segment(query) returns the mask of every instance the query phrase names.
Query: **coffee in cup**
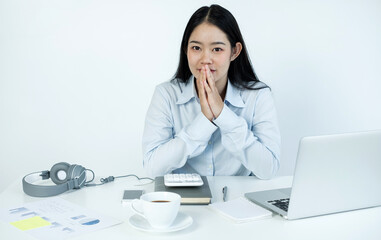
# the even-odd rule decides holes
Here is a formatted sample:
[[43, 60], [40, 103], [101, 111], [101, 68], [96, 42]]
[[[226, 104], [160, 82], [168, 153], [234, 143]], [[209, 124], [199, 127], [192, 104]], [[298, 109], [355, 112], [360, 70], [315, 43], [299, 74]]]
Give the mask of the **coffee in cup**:
[[133, 200], [131, 206], [133, 211], [145, 218], [153, 228], [164, 229], [170, 227], [174, 221], [177, 215], [180, 206], [181, 196], [175, 193], [169, 192], [150, 192], [142, 195], [139, 200], [137, 199]]

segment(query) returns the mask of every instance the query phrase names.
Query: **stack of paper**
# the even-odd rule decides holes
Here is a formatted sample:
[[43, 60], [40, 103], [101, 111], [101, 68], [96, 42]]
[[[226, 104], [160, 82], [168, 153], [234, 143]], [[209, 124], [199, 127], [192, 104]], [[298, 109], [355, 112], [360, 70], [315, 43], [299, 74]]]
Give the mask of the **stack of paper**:
[[209, 205], [212, 209], [226, 217], [236, 222], [237, 223], [241, 223], [256, 220], [264, 219], [272, 217], [272, 212], [261, 207], [243, 197], [239, 197], [239, 198], [225, 202], [220, 202], [214, 203]]

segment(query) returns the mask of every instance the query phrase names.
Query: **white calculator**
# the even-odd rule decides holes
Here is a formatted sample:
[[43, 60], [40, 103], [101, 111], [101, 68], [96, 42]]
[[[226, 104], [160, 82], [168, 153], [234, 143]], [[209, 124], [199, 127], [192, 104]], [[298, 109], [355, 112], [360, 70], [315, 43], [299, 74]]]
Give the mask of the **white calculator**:
[[172, 187], [184, 187], [201, 186], [203, 185], [203, 181], [200, 175], [196, 173], [191, 173], [193, 174], [168, 174], [164, 175], [164, 182], [165, 186]]

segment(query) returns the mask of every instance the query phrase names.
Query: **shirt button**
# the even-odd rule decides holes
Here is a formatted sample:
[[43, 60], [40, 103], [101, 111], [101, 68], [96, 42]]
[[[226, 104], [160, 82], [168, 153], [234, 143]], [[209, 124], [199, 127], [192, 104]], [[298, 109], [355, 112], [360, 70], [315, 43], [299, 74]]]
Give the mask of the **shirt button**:
[[209, 141], [208, 143], [209, 145], [212, 144], [212, 141]]

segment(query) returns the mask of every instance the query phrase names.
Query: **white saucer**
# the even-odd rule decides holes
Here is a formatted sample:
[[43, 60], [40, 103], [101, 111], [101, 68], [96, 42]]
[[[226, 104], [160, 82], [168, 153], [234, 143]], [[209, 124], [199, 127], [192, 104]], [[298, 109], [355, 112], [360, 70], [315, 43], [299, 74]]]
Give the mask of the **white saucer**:
[[163, 229], [158, 229], [154, 228], [150, 225], [146, 219], [141, 216], [136, 214], [130, 217], [129, 220], [130, 225], [134, 228], [140, 230], [150, 232], [172, 232], [181, 230], [186, 228], [190, 226], [193, 222], [193, 221], [192, 217], [183, 213], [179, 212], [174, 222], [169, 228]]

